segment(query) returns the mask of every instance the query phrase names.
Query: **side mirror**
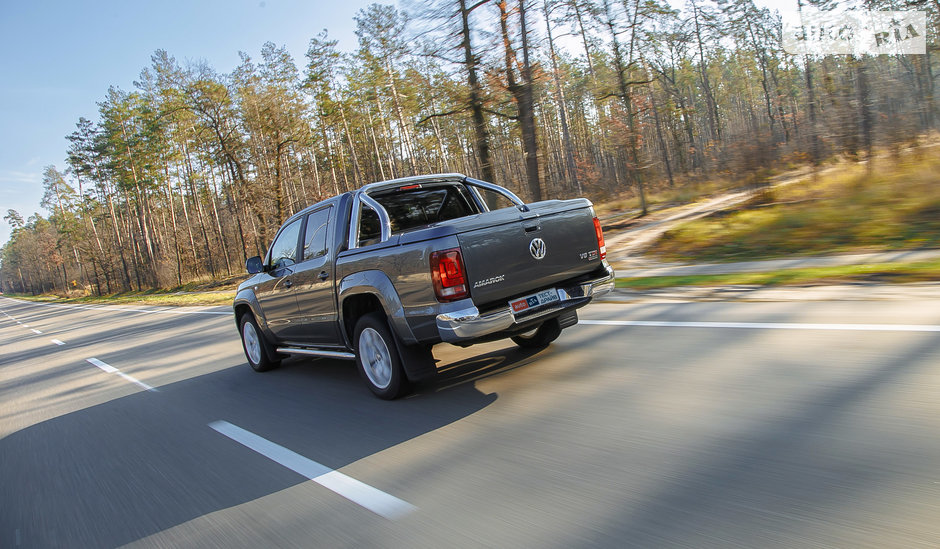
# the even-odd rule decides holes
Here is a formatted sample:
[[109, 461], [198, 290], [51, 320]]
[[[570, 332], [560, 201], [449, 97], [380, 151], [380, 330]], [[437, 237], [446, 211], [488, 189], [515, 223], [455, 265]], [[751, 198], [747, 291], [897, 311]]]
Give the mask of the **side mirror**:
[[247, 258], [245, 266], [249, 274], [256, 274], [261, 272], [265, 269], [263, 267], [262, 257], [258, 256]]

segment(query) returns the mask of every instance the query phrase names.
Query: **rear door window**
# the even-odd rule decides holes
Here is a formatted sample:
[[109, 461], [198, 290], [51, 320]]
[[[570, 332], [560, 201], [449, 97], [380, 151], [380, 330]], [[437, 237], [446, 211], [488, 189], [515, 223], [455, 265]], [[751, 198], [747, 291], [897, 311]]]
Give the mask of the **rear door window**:
[[330, 217], [332, 208], [328, 207], [311, 213], [307, 217], [303, 250], [303, 261], [324, 256], [328, 253], [327, 235]]

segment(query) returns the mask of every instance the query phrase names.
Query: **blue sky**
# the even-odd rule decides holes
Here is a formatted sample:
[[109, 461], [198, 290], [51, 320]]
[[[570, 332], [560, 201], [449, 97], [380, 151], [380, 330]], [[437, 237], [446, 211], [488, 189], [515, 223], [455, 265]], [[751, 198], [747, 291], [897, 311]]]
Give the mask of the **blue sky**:
[[[64, 171], [68, 136], [81, 116], [97, 120], [97, 101], [102, 100], [111, 84], [129, 91], [155, 50], [164, 49], [181, 62], [203, 60], [220, 72], [229, 72], [239, 64], [239, 50], [259, 58], [262, 44], [268, 40], [287, 47], [301, 68], [309, 39], [326, 27], [343, 52], [356, 49], [354, 14], [375, 0], [322, 1], [318, 0], [160, 0], [98, 0], [88, 1], [0, 0], [0, 218], [13, 208], [25, 217], [37, 212], [47, 215], [39, 206], [42, 195], [41, 172], [50, 163]], [[0, 246], [9, 239], [9, 224], [0, 221]]]

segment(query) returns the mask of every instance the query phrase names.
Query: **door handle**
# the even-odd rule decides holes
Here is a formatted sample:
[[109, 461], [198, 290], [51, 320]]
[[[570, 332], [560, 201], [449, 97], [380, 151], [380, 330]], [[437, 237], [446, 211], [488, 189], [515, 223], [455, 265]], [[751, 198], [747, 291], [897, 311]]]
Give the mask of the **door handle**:
[[288, 288], [292, 287], [293, 284], [291, 280], [290, 279], [286, 279], [288, 280], [285, 280], [284, 285], [287, 289]]
[[318, 277], [322, 282], [322, 280], [326, 280], [329, 276], [329, 274], [325, 271], [321, 271], [321, 273], [319, 273]]

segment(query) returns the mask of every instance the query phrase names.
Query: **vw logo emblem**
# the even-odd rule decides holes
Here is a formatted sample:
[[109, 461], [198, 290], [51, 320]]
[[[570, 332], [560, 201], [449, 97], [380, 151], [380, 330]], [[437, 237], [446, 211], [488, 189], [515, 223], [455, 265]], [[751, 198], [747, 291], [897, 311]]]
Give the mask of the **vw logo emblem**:
[[536, 260], [540, 260], [544, 258], [546, 254], [546, 245], [544, 241], [540, 238], [535, 238], [530, 242], [529, 249], [530, 253]]

